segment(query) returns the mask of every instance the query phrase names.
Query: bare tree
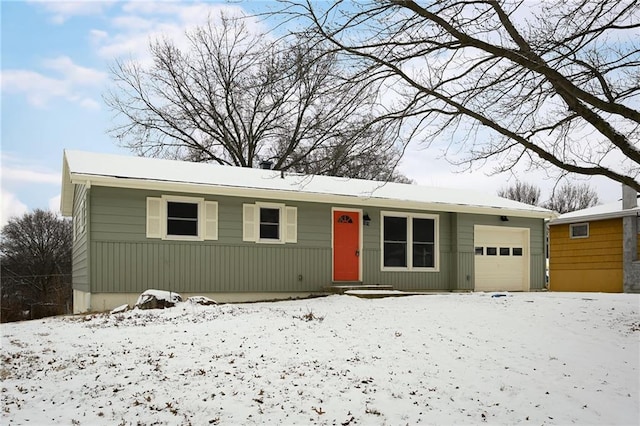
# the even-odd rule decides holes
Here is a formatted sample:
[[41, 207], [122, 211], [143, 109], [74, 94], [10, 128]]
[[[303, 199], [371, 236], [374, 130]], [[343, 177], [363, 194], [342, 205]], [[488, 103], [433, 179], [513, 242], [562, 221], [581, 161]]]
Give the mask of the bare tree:
[[501, 0], [438, 0], [420, 3], [408, 0], [314, 2], [310, 0], [283, 0], [281, 15], [304, 26], [304, 32], [332, 45], [353, 67], [353, 79], [377, 85], [384, 81], [393, 86], [393, 104], [388, 113], [378, 117], [403, 121], [428, 143], [447, 134], [452, 138], [448, 151], [467, 152], [468, 156], [450, 161], [471, 167], [477, 162], [498, 164], [496, 172], [509, 170], [519, 163], [564, 173], [605, 176], [639, 190], [640, 160], [640, 39], [638, 35], [640, 8], [637, 0], [563, 0], [536, 2]]
[[591, 207], [598, 205], [599, 201], [597, 193], [586, 184], [578, 185], [569, 183], [565, 183], [558, 189], [553, 192], [549, 200], [541, 205], [546, 208], [562, 214]]
[[24, 319], [20, 314], [24, 311], [31, 311], [30, 315], [41, 316], [65, 313], [71, 301], [71, 264], [72, 230], [70, 221], [59, 217], [50, 211], [36, 210], [19, 218], [11, 218], [1, 231], [0, 248], [2, 280], [2, 321]]
[[498, 195], [505, 198], [535, 206], [539, 205], [540, 201], [541, 191], [539, 187], [525, 182], [518, 181], [513, 185], [502, 188], [498, 191]]
[[245, 19], [222, 16], [186, 34], [189, 46], [180, 49], [172, 40], [162, 39], [151, 43], [150, 50], [153, 61], [149, 66], [133, 61], [117, 61], [111, 72], [116, 87], [106, 96], [107, 104], [118, 114], [121, 124], [109, 131], [122, 144], [140, 155], [163, 157], [248, 167], [254, 167], [264, 160], [271, 160], [275, 169], [355, 177], [372, 177], [385, 180], [403, 178], [394, 171], [404, 149], [398, 123], [376, 119], [378, 86], [345, 80], [343, 67], [335, 53], [328, 52], [321, 43], [309, 43], [303, 38], [274, 40], [248, 30]]

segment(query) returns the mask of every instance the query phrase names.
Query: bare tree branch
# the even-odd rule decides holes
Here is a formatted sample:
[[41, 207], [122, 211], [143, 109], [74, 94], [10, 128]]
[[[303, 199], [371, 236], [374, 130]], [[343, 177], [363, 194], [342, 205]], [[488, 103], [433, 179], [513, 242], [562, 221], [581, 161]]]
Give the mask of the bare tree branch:
[[336, 53], [326, 47], [326, 43], [313, 37], [291, 37], [273, 41], [267, 35], [251, 33], [244, 20], [221, 16], [187, 34], [188, 47], [180, 48], [168, 39], [155, 40], [150, 46], [153, 64], [144, 65], [131, 61], [117, 61], [112, 70], [114, 87], [105, 99], [121, 123], [109, 131], [123, 145], [140, 154], [255, 168], [262, 159], [272, 160], [277, 169], [310, 173], [381, 179], [404, 179], [395, 170], [404, 148], [404, 142], [398, 121], [380, 118], [379, 85], [346, 78], [345, 66]]
[[322, 4], [304, 0], [283, 0], [282, 16], [307, 24], [304, 31], [330, 43], [343, 62], [350, 64], [354, 81], [393, 88], [394, 95], [388, 111], [378, 117], [394, 119], [414, 128], [410, 133], [432, 142], [446, 132], [450, 134], [454, 144], [465, 139], [467, 158], [450, 158], [453, 163], [472, 164], [493, 159], [499, 164], [498, 171], [510, 170], [521, 161], [529, 167], [545, 167], [551, 163], [559, 172], [604, 176], [640, 190], [640, 49], [638, 33], [640, 10], [637, 0], [611, 1], [574, 0], [533, 3], [507, 0], [439, 0], [423, 3], [407, 0], [386, 0], [367, 3], [339, 1], [322, 10]]

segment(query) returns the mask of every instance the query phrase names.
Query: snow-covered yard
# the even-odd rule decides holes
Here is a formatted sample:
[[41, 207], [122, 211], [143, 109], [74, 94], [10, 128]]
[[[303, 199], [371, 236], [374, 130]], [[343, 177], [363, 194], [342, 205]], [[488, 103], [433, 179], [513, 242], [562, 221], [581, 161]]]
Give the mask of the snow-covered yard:
[[2, 424], [305, 424], [367, 425], [372, 424], [597, 424], [640, 424], [640, 295], [523, 293], [497, 297], [487, 294], [450, 294], [364, 300], [348, 295], [297, 301], [203, 307], [184, 302], [171, 309], [50, 319], [2, 325]]

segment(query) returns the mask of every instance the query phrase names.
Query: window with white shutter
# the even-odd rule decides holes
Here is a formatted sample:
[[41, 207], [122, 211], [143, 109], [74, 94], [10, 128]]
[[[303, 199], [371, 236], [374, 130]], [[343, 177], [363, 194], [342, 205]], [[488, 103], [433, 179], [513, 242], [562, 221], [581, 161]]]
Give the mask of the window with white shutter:
[[218, 203], [211, 201], [205, 201], [204, 238], [206, 240], [218, 240]]
[[243, 204], [243, 241], [256, 242], [256, 205], [252, 204]]
[[193, 241], [218, 240], [218, 203], [214, 201], [206, 201], [202, 198], [178, 196], [163, 196], [161, 197], [147, 197], [146, 231], [147, 238], [157, 238], [167, 240]]
[[147, 197], [147, 210], [146, 233], [147, 238], [162, 238], [162, 198]]
[[285, 228], [286, 232], [285, 241], [287, 243], [297, 243], [297, 207], [291, 207], [287, 206], [285, 209]]
[[271, 243], [280, 244], [297, 242], [297, 207], [293, 207], [278, 203], [270, 203], [258, 202], [254, 204], [243, 204], [243, 241], [248, 241], [260, 243]]

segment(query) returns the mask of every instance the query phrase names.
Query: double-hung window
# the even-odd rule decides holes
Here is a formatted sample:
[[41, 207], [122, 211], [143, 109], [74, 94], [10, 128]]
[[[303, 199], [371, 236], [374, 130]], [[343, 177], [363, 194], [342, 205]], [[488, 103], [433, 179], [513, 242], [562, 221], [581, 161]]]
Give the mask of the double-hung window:
[[202, 198], [178, 196], [164, 196], [160, 197], [147, 197], [147, 238], [158, 238], [168, 240], [183, 240], [190, 241], [217, 240], [218, 231], [217, 227], [218, 217], [218, 203], [214, 201], [206, 201]]
[[430, 270], [437, 271], [439, 267], [438, 250], [438, 216], [434, 215], [387, 212], [382, 212], [381, 227], [382, 243], [381, 252], [382, 270]]
[[257, 202], [254, 204], [243, 204], [243, 241], [247, 241], [259, 243], [271, 243], [280, 244], [297, 242], [297, 208], [278, 203], [274, 203]]
[[281, 208], [259, 207], [259, 240], [272, 240], [281, 241]]
[[167, 236], [189, 236], [198, 237], [199, 202], [189, 202], [167, 201]]

